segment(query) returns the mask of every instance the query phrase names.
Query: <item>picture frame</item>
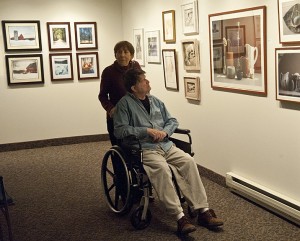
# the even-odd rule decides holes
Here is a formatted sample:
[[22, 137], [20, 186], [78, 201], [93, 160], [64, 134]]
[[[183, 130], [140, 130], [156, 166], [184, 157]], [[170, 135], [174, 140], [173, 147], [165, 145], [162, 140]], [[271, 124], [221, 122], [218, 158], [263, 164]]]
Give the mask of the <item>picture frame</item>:
[[[249, 93], [266, 96], [267, 94], [267, 77], [266, 26], [266, 6], [257, 6], [259, 7], [248, 8], [212, 14], [209, 15], [209, 30], [210, 52], [211, 88], [215, 90], [227, 90], [242, 93]], [[215, 42], [213, 38], [213, 24], [217, 21], [221, 21], [223, 32], [222, 38], [223, 52], [222, 60], [214, 61], [219, 57], [214, 55], [218, 53], [216, 51]], [[223, 70], [219, 71], [220, 61], [222, 62]], [[231, 30], [236, 32], [230, 36]]]
[[49, 47], [49, 51], [59, 51], [72, 50], [71, 34], [70, 27], [70, 22], [47, 22], [48, 42]]
[[278, 13], [279, 35], [279, 42], [282, 44], [288, 43], [291, 44], [299, 44], [300, 42], [300, 2], [297, 0], [278, 0]]
[[300, 69], [298, 64], [300, 60], [300, 47], [294, 47], [289, 48], [275, 48], [275, 52], [276, 80], [276, 99], [280, 101], [296, 102], [300, 104]]
[[224, 55], [223, 44], [217, 44], [213, 45], [213, 55], [214, 67], [214, 71], [220, 73], [222, 73], [223, 69], [223, 61], [222, 59]]
[[197, 1], [192, 0], [184, 3], [181, 6], [182, 19], [183, 29], [183, 34], [186, 35], [191, 35], [198, 34], [199, 30], [198, 31], [199, 26], [198, 21], [199, 23], [198, 16], [198, 6]]
[[43, 59], [42, 54], [34, 54], [30, 55], [5, 55], [6, 62], [7, 80], [9, 86], [21, 85], [30, 84], [43, 84], [44, 82]]
[[167, 43], [175, 43], [176, 41], [176, 36], [175, 17], [175, 10], [170, 10], [168, 11], [163, 11], [162, 14], [163, 32], [163, 41]]
[[214, 41], [222, 41], [223, 32], [222, 21], [218, 20], [219, 21], [213, 21], [212, 24], [212, 37]]
[[98, 49], [97, 32], [97, 23], [95, 22], [74, 22], [75, 35], [76, 45], [76, 50], [87, 50]]
[[74, 80], [73, 79], [73, 69], [72, 54], [70, 53], [57, 53], [53, 54], [49, 54], [50, 70], [51, 77], [51, 81]]
[[145, 58], [144, 54], [145, 50], [144, 45], [144, 32], [143, 28], [139, 29], [134, 29], [133, 32], [133, 45], [135, 49], [135, 53], [134, 58], [141, 66], [145, 66]]
[[200, 78], [198, 77], [184, 77], [185, 96], [186, 99], [195, 100], [200, 101]]
[[25, 51], [41, 51], [42, 49], [41, 35], [40, 26], [40, 21], [8, 21], [2, 20], [2, 26], [4, 41], [5, 51], [7, 52], [20, 51], [18, 52]]
[[99, 79], [99, 67], [98, 52], [86, 52], [82, 53], [76, 53], [77, 59], [78, 80], [91, 79]]
[[161, 50], [160, 43], [160, 31], [158, 30], [154, 30], [156, 31], [149, 31], [145, 32], [146, 46], [147, 46], [146, 49], [147, 62], [150, 63], [161, 63], [161, 55], [160, 48]]
[[200, 71], [200, 58], [199, 41], [196, 39], [189, 39], [185, 40], [182, 40], [182, 49], [183, 59], [184, 69], [190, 71]]
[[225, 30], [226, 32], [226, 38], [228, 42], [227, 47], [227, 52], [233, 52], [234, 55], [243, 54], [244, 54], [245, 50], [245, 44], [246, 40], [245, 31], [245, 25], [240, 25], [242, 26], [226, 26]]
[[178, 71], [176, 54], [176, 50], [174, 49], [163, 49], [162, 51], [163, 67], [164, 71], [164, 75], [165, 85], [166, 89], [173, 90], [177, 90], [179, 89], [178, 84]]

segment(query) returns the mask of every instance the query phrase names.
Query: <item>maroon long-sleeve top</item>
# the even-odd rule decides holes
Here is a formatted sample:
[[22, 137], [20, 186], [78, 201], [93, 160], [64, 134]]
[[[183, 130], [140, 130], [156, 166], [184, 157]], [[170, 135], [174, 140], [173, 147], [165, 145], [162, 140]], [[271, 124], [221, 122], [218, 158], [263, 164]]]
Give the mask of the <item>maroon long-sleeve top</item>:
[[107, 113], [107, 118], [110, 111], [117, 103], [126, 93], [127, 92], [125, 88], [124, 83], [123, 76], [126, 71], [131, 68], [141, 68], [138, 62], [134, 61], [130, 61], [129, 65], [124, 67], [119, 65], [116, 60], [114, 63], [104, 69], [101, 76], [100, 91], [98, 97], [98, 98], [101, 103], [101, 104], [106, 111]]

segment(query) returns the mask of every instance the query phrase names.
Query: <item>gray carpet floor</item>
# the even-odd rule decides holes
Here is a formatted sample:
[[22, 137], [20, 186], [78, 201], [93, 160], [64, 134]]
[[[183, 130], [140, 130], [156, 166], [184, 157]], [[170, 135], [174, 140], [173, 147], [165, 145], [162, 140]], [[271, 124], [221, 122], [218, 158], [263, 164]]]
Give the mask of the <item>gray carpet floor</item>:
[[[249, 240], [274, 241], [300, 241], [300, 231], [299, 227], [232, 193], [226, 188], [202, 176], [207, 193], [210, 205], [225, 222], [225, 226], [217, 231], [211, 231], [201, 227], [186, 237], [177, 237], [176, 232], [176, 222], [165, 213], [157, 199], [149, 206], [153, 217], [150, 226], [144, 230], [135, 230], [130, 223], [130, 214], [120, 217], [111, 212], [108, 208], [101, 188], [100, 175], [101, 162], [104, 154], [109, 148], [109, 141], [96, 142], [39, 148], [5, 152], [0, 152], [0, 173], [4, 178], [5, 185], [9, 195], [13, 197], [15, 205], [10, 207], [10, 211], [15, 241], [123, 241], [162, 240], [166, 241], [183, 240], [212, 240], [235, 241]], [[0, 215], [0, 222], [4, 225], [3, 215]]]

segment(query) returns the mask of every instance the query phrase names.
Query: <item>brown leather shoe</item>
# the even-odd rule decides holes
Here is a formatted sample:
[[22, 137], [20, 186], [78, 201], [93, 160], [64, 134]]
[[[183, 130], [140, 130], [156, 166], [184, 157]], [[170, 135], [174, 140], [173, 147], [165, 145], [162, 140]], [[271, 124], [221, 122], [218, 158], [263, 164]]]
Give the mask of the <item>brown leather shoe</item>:
[[215, 210], [210, 209], [203, 213], [198, 212], [198, 223], [201, 227], [202, 226], [209, 228], [214, 228], [220, 226], [222, 226], [224, 224], [222, 220], [219, 217], [218, 219], [214, 211]]
[[178, 226], [177, 231], [179, 235], [185, 235], [189, 233], [194, 232], [196, 229], [196, 227], [192, 224], [190, 222], [184, 215], [182, 218], [177, 221]]

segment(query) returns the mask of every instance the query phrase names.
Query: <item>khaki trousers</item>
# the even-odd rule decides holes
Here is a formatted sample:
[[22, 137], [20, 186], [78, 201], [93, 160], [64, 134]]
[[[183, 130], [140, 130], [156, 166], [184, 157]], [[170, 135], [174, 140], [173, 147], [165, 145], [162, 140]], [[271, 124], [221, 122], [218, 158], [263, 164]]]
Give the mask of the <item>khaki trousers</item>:
[[187, 203], [193, 211], [202, 208], [208, 208], [207, 197], [203, 184], [200, 177], [196, 162], [191, 156], [175, 146], [173, 146], [168, 152], [164, 152], [161, 148], [155, 150], [143, 149], [143, 160], [144, 168], [151, 183], [158, 196], [159, 200], [164, 204], [167, 212], [172, 215], [177, 215], [183, 211], [181, 204], [172, 180], [172, 174], [170, 168], [171, 167], [179, 187]]

